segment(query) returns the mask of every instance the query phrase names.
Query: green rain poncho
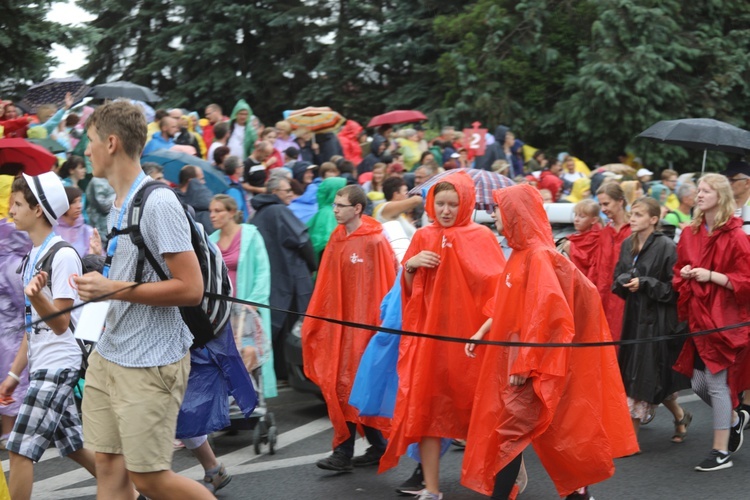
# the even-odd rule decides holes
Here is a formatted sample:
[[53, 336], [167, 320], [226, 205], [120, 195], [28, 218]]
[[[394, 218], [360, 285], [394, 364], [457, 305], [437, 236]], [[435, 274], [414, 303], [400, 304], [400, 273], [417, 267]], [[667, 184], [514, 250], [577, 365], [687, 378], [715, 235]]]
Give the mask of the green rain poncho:
[[332, 177], [322, 181], [317, 192], [318, 211], [308, 223], [310, 237], [316, 255], [319, 260], [321, 254], [329, 240], [331, 234], [337, 225], [332, 206], [337, 192], [346, 185], [346, 179], [339, 177]]
[[231, 127], [235, 125], [237, 115], [240, 111], [244, 110], [248, 111], [249, 115], [245, 126], [244, 151], [245, 149], [244, 158], [245, 158], [252, 153], [256, 141], [258, 137], [256, 131], [251, 122], [253, 114], [253, 112], [249, 104], [244, 99], [240, 99], [233, 108], [230, 119]]

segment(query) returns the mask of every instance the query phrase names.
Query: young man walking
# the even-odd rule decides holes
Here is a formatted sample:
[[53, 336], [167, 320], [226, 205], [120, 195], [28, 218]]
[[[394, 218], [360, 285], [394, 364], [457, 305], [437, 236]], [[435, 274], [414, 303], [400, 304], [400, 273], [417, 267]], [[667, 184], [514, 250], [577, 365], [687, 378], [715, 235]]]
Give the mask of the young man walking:
[[[89, 361], [83, 408], [86, 447], [96, 452], [97, 498], [110, 500], [131, 499], [131, 481], [142, 494], [151, 499], [209, 499], [214, 497], [202, 485], [170, 471], [177, 416], [186, 388], [190, 367], [189, 350], [193, 341], [191, 332], [181, 318], [178, 306], [197, 306], [203, 295], [201, 271], [191, 243], [188, 221], [178, 200], [170, 189], [152, 191], [142, 208], [140, 231], [146, 244], [170, 278], [162, 282], [152, 267], [145, 262], [142, 284], [133, 288], [139, 251], [127, 235], [116, 236], [108, 242], [107, 254], [111, 259], [111, 267], [105, 266], [104, 273], [90, 273], [75, 279], [81, 299], [88, 301], [113, 292], [107, 314], [105, 328]], [[86, 151], [91, 160], [95, 177], [105, 177], [116, 191], [116, 198], [110, 213], [108, 227], [127, 228], [128, 211], [136, 193], [149, 180], [142, 171], [139, 160], [146, 138], [145, 118], [139, 108], [125, 101], [116, 101], [97, 108], [89, 119], [87, 134], [90, 141]]]
[[[29, 327], [7, 376], [0, 386], [0, 397], [9, 397], [21, 381], [20, 375], [28, 363], [30, 383], [6, 447], [10, 453], [10, 495], [15, 500], [27, 500], [31, 498], [33, 479], [33, 463], [38, 462], [50, 444], [54, 443], [60, 454], [72, 458], [95, 476], [93, 453], [83, 449], [83, 437], [80, 418], [74, 401], [73, 390], [78, 380], [82, 354], [70, 329], [78, 320], [78, 310], [62, 314], [46, 322]], [[59, 217], [70, 208], [64, 188], [56, 173], [51, 172], [35, 177], [24, 175], [14, 180], [12, 187], [12, 205], [9, 212], [19, 230], [26, 231], [34, 246], [23, 262], [21, 268], [26, 304], [26, 323], [32, 323], [73, 306], [79, 299], [69, 280], [70, 275], [80, 275], [82, 267], [80, 258], [72, 247], [59, 249], [54, 253], [49, 274], [38, 269], [46, 261], [48, 253], [63, 240], [52, 231]], [[134, 493], [131, 486], [129, 492], [131, 500]]]

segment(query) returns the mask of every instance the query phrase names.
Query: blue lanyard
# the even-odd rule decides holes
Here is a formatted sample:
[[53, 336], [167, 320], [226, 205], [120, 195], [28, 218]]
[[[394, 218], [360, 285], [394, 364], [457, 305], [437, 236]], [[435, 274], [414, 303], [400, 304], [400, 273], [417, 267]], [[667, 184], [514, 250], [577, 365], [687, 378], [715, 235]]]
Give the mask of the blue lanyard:
[[[145, 177], [145, 173], [141, 172], [132, 185], [121, 207], [116, 227], [117, 231], [121, 230], [121, 228], [124, 216], [127, 211], [130, 200], [135, 193]], [[120, 236], [115, 236], [108, 241], [107, 252], [107, 262], [111, 263], [113, 257], [117, 247], [117, 241]], [[109, 275], [110, 265], [105, 265], [103, 268], [102, 273], [106, 279]]]
[[[33, 263], [28, 262], [23, 276], [24, 288], [28, 286], [34, 275], [34, 271], [40, 256], [44, 255], [46, 248], [52, 239], [57, 235], [52, 231], [46, 238], [40, 247], [34, 258]], [[32, 330], [30, 326], [27, 326], [32, 322], [31, 315], [31, 304], [28, 296], [24, 295], [25, 299], [25, 309], [26, 331], [30, 334]]]

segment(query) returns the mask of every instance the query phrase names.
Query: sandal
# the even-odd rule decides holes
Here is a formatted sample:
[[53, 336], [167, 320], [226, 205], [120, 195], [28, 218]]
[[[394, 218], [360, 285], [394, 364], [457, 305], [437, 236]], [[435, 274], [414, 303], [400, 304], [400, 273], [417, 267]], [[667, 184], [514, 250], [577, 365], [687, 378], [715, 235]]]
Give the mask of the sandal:
[[[692, 420], [692, 415], [690, 412], [683, 410], [683, 417], [680, 421], [675, 420], [673, 421], [675, 428], [675, 432], [670, 441], [677, 444], [683, 443], [685, 438], [687, 434], [687, 430]], [[685, 432], [679, 432], [678, 427], [684, 425], [685, 429]]]

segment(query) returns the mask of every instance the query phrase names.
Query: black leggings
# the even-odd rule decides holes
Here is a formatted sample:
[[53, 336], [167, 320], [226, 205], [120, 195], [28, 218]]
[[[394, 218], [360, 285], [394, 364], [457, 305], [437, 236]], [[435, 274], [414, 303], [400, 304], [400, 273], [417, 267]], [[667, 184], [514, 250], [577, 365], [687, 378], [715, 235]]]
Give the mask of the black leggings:
[[495, 478], [495, 483], [491, 499], [494, 500], [507, 500], [514, 486], [520, 470], [522, 461], [522, 454], [520, 454], [501, 470], [498, 473]]

